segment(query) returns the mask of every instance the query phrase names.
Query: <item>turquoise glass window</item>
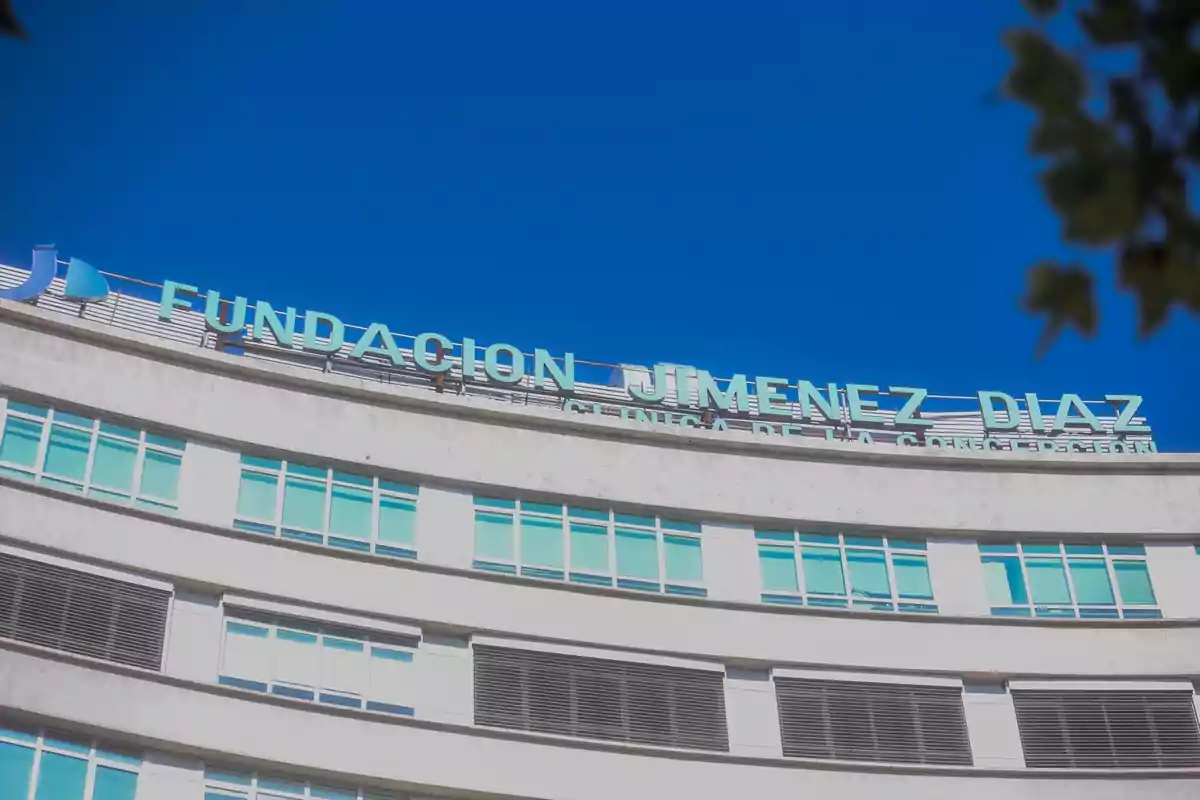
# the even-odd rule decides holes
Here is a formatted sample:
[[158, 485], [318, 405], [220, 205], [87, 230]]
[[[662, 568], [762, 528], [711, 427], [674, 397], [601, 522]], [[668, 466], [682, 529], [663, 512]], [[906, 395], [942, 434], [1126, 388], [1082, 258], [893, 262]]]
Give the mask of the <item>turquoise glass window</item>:
[[507, 574], [640, 591], [655, 591], [684, 596], [704, 596], [701, 525], [693, 522], [526, 500], [508, 500], [475, 496], [475, 569]]
[[95, 775], [92, 800], [136, 800], [138, 778], [136, 774], [104, 766], [98, 766]]
[[329, 531], [337, 535], [360, 539], [369, 539], [371, 535], [373, 495], [371, 490], [353, 486], [333, 485], [331, 492]]
[[140, 489], [141, 495], [173, 501], [177, 498], [181, 458], [176, 454], [147, 449], [143, 466]]
[[801, 551], [806, 593], [845, 596], [846, 590], [840, 550], [829, 548], [804, 546]]
[[93, 463], [92, 484], [123, 493], [131, 493], [133, 488], [133, 479], [138, 453], [138, 443], [101, 436], [98, 440]]
[[[110, 501], [174, 510], [177, 484], [185, 443], [137, 430], [52, 409], [41, 409], [10, 401], [4, 412], [3, 433], [0, 437], [0, 461], [10, 466], [0, 466], [0, 473], [38, 480], [54, 487]], [[147, 444], [159, 445], [170, 450], [147, 448]], [[140, 472], [143, 479], [134, 487], [135, 477]], [[40, 453], [43, 431], [45, 435], [44, 453]]]
[[1130, 561], [1118, 560], [1113, 562], [1113, 567], [1122, 602], [1127, 605], [1152, 606], [1157, 604], [1147, 566], [1144, 561]]
[[1031, 557], [1026, 559], [1026, 570], [1033, 602], [1039, 605], [1071, 605], [1071, 595], [1062, 559]]
[[799, 593], [799, 587], [796, 569], [794, 550], [790, 546], [786, 548], [759, 544], [758, 548], [761, 577], [764, 591], [771, 593]]
[[40, 760], [35, 800], [81, 800], [84, 796], [88, 765], [87, 760], [63, 755], [57, 753], [43, 752]]
[[325, 520], [326, 484], [288, 475], [285, 481], [282, 523], [287, 527], [315, 530], [325, 530]]
[[1118, 545], [1032, 542], [1002, 545], [979, 544], [993, 614], [1006, 616], [1075, 617], [1098, 619], [1126, 617], [1141, 618], [1159, 617], [1145, 557], [1145, 548], [1140, 545]]
[[87, 463], [91, 440], [91, 433], [54, 424], [51, 429], [42, 473], [73, 482], [83, 483], [86, 473]]
[[1081, 605], [1092, 605], [1113, 606], [1116, 602], [1105, 562], [1101, 559], [1070, 559], [1069, 563], [1070, 577], [1075, 589], [1077, 603]]
[[616, 527], [615, 535], [617, 570], [618, 576], [657, 582], [659, 573], [656, 537], [654, 533]]
[[561, 520], [538, 517], [521, 516], [521, 560], [523, 564], [560, 569], [563, 567], [563, 524]]
[[9, 416], [0, 443], [0, 461], [32, 469], [36, 467], [43, 427], [42, 423]]
[[381, 543], [397, 544], [411, 546], [415, 541], [416, 506], [414, 502], [385, 496], [381, 496], [380, 501], [379, 524], [379, 539]]
[[700, 540], [697, 538], [664, 534], [663, 539], [666, 580], [670, 582], [699, 583], [703, 582], [703, 566]]
[[853, 596], [858, 597], [890, 599], [892, 595], [886, 559], [882, 550], [867, 550], [847, 549], [846, 556]]
[[571, 523], [570, 530], [571, 570], [602, 574], [609, 574], [608, 532], [606, 527], [582, 523]]
[[246, 531], [347, 550], [390, 557], [415, 558], [415, 521], [418, 487], [311, 465], [243, 455], [239, 497], [234, 527]]
[[28, 795], [28, 790], [35, 753], [34, 748], [0, 741], [0, 797], [25, 799]]
[[1026, 605], [1029, 601], [1019, 557], [987, 556], [983, 560], [987, 591], [990, 603], [994, 606]]
[[475, 554], [477, 559], [494, 559], [508, 561], [514, 560], [513, 520], [511, 516], [476, 511], [475, 516]]
[[279, 477], [256, 472], [242, 471], [237, 507], [237, 512], [240, 517], [268, 520], [275, 519]]
[[893, 554], [893, 565], [899, 597], [909, 599], [933, 600], [933, 592], [930, 574], [926, 557], [917, 555]]

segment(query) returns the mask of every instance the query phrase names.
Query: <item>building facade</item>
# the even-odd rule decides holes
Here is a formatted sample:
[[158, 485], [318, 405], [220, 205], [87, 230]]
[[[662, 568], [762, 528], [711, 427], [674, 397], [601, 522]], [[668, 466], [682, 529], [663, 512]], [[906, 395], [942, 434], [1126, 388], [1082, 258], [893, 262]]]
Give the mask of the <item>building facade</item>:
[[[1116, 453], [922, 448], [653, 425], [600, 413], [568, 413], [506, 386], [448, 390], [445, 380], [340, 363], [337, 369], [212, 331], [198, 311], [164, 318], [158, 298], [134, 291], [83, 305], [64, 299], [61, 279], [32, 304], [0, 300], [0, 790], [2, 800], [262, 800], [493, 797], [543, 799], [790, 797], [1032, 800], [1200, 797], [1200, 552], [1200, 455], [1141, 452]], [[1109, 417], [1092, 439], [1120, 440]], [[19, 284], [25, 273], [5, 267], [0, 286]]]

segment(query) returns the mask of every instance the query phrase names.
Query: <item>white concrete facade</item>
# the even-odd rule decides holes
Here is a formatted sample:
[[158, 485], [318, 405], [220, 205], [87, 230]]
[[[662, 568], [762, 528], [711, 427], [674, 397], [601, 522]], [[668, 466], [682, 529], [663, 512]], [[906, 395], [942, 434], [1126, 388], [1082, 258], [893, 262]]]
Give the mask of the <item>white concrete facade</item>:
[[[1122, 773], [1037, 771], [1026, 767], [1009, 685], [1191, 686], [1200, 674], [1200, 458], [1193, 455], [983, 454], [760, 439], [736, 433], [657, 431], [639, 425], [431, 395], [202, 351], [0, 302], [0, 414], [9, 396], [162, 431], [186, 440], [176, 515], [130, 508], [0, 476], [0, 543], [9, 553], [173, 589], [162, 672], [135, 670], [0, 638], [0, 715], [81, 731], [146, 751], [137, 800], [202, 800], [204, 765], [226, 764], [425, 797], [499, 796], [555, 800], [655, 796], [714, 798], [730, 795], [934, 798], [1186, 798], [1200, 794], [1200, 768]], [[472, 645], [507, 642], [528, 648], [660, 664], [689, 664], [723, 673], [729, 753], [700, 753], [486, 729], [474, 725]], [[653, 595], [487, 574], [473, 570], [475, 492], [672, 515], [702, 524], [705, 598]], [[415, 718], [390, 718], [216, 686], [226, 610], [235, 607], [419, 638], [412, 670]], [[960, 687], [974, 767], [896, 766], [783, 758], [774, 680], [778, 674]], [[234, 531], [241, 453], [301, 459], [420, 485], [414, 561], [389, 559]], [[756, 525], [926, 539], [938, 615], [845, 612], [764, 605], [754, 533]], [[991, 616], [977, 542], [1018, 540], [1142, 543], [1163, 620], [1006, 620]]]

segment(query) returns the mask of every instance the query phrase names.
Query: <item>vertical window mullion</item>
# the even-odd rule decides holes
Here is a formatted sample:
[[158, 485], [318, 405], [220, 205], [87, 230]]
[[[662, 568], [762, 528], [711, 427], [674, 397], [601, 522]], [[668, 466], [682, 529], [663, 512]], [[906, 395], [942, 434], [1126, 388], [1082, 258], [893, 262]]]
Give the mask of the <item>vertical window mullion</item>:
[[656, 552], [658, 562], [659, 590], [660, 593], [665, 593], [667, 581], [667, 577], [664, 534], [661, 522], [661, 517], [655, 514], [655, 526]]
[[50, 433], [53, 426], [55, 412], [53, 408], [48, 408], [46, 416], [44, 420], [36, 458], [34, 480], [38, 482], [42, 480], [44, 472], [43, 471], [48, 449]]
[[322, 532], [323, 544], [328, 545], [328, 537], [331, 526], [332, 502], [333, 470], [331, 468], [326, 470], [325, 483], [325, 500], [322, 523]]
[[561, 526], [563, 541], [563, 574], [565, 582], [570, 582], [571, 576], [572, 561], [571, 554], [571, 526], [569, 510], [565, 502], [562, 506]]
[[30, 773], [30, 777], [26, 800], [34, 800], [36, 796], [36, 790], [40, 774], [41, 761], [44, 750], [44, 736], [40, 731], [34, 745], [34, 757]]
[[853, 609], [854, 589], [848, 564], [847, 553], [844, 534], [838, 533], [838, 547], [841, 564], [845, 596], [847, 601], [847, 609]]
[[276, 503], [274, 521], [275, 535], [282, 538], [282, 523], [284, 499], [286, 487], [288, 460], [281, 460], [276, 482]]
[[1103, 546], [1103, 561], [1111, 586], [1119, 617], [1125, 618], [1125, 609], [1122, 595], [1119, 583], [1117, 581], [1114, 562], [1108, 551], [1108, 547], [1106, 543]]
[[84, 800], [89, 800], [93, 797], [97, 767], [96, 751], [94, 742], [89, 750], [87, 761], [87, 767], [85, 775]]
[[793, 553], [793, 567], [796, 577], [798, 594], [803, 598], [807, 598], [807, 592], [804, 571], [804, 566], [802, 561], [803, 555], [802, 549], [799, 540], [799, 532], [793, 529], [792, 533], [791, 546]]
[[608, 559], [609, 572], [613, 580], [612, 586], [616, 586], [620, 577], [618, 570], [616, 555], [616, 549], [615, 528], [613, 511], [610, 508], [607, 513], [608, 517], [606, 522]]
[[1066, 552], [1064, 543], [1058, 543], [1060, 564], [1065, 576], [1071, 605], [1077, 618], [1081, 617], [1080, 606], [1077, 593], [1074, 586], [1074, 579], [1071, 573], [1069, 561]]
[[88, 495], [92, 480], [92, 474], [94, 466], [95, 455], [98, 448], [98, 442], [100, 422], [99, 419], [93, 419], [91, 435], [89, 443], [89, 449], [86, 459], [81, 491], [84, 496]]
[[891, 599], [895, 610], [899, 612], [899, 605], [901, 601], [897, 583], [894, 565], [892, 556], [893, 552], [888, 539], [884, 537], [883, 544], [883, 548], [885, 559], [885, 565], [888, 575]]
[[1031, 617], [1036, 616], [1036, 610], [1037, 604], [1035, 600], [1029, 579], [1025, 561], [1026, 556], [1023, 545], [1018, 542], [1018, 560], [1025, 592], [1027, 599], [1027, 606], [1031, 613]]
[[[379, 536], [380, 518], [382, 511], [382, 497], [380, 487], [380, 480], [378, 476], [372, 477], [372, 498], [371, 529], [370, 533], [371, 541], [371, 552], [374, 553], [379, 542]], [[415, 530], [414, 532], [414, 546], [415, 544]], [[333, 512], [330, 507], [330, 514]]]
[[514, 501], [513, 518], [513, 527], [512, 531], [513, 539], [513, 551], [514, 565], [516, 569], [516, 574], [520, 575], [523, 567], [521, 517], [522, 519], [522, 505], [520, 499]]
[[148, 449], [145, 429], [139, 432], [137, 450], [131, 482], [130, 493], [131, 502], [135, 502], [141, 497], [140, 492], [141, 480]]

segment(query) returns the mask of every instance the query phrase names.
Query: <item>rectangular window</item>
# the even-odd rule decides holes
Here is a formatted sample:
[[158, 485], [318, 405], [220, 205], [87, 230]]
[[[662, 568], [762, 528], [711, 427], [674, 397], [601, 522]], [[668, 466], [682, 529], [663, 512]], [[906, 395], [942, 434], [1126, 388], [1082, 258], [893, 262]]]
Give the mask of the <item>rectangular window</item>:
[[1147, 567], [1144, 546], [1094, 544], [1022, 543], [993, 544], [981, 543], [979, 547], [992, 615], [1000, 616], [1102, 619], [1161, 618]]
[[756, 534], [764, 602], [829, 608], [926, 613], [936, 613], [925, 542], [836, 534], [759, 530]]
[[704, 597], [701, 525], [658, 517], [629, 515], [605, 510], [475, 496], [475, 569], [512, 575], [644, 591]]
[[399, 796], [346, 786], [314, 784], [299, 778], [239, 771], [234, 769], [207, 767], [204, 776], [205, 800], [396, 800]]
[[142, 759], [140, 755], [107, 747], [84, 738], [13, 725], [0, 721], [0, 797], [23, 800], [135, 800]]
[[296, 462], [267, 459], [243, 454], [235, 526], [241, 530], [348, 550], [400, 558], [416, 558], [415, 527], [418, 487]]
[[10, 401], [0, 418], [0, 474], [38, 482], [71, 492], [115, 502], [170, 512], [177, 511], [179, 474], [185, 449], [183, 441], [72, 414], [56, 409]]
[[302, 620], [270, 617], [247, 612], [226, 617], [218, 683], [223, 685], [307, 701], [405, 716], [414, 716], [411, 669], [418, 642], [415, 638], [392, 636], [341, 628], [333, 628]]

